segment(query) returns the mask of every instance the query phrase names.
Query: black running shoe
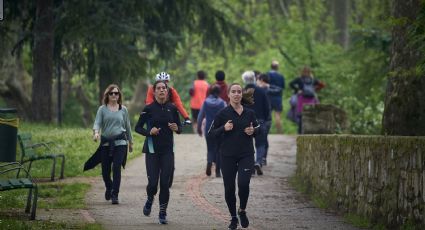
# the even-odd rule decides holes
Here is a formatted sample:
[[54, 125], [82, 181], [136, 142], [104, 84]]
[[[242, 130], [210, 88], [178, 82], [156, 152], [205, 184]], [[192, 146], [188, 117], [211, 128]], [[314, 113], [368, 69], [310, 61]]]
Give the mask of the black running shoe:
[[110, 199], [111, 201], [111, 190], [106, 190], [105, 193], [105, 200], [109, 201]]
[[239, 211], [238, 213], [241, 225], [243, 228], [247, 228], [249, 225], [249, 221], [246, 214], [246, 211]]
[[159, 224], [168, 224], [167, 218], [166, 218], [167, 216], [165, 212], [160, 212], [159, 215]]
[[119, 204], [119, 202], [118, 195], [112, 195], [111, 200], [112, 198], [112, 204], [115, 204], [113, 205], [118, 204]]
[[231, 221], [228, 227], [229, 230], [233, 230], [237, 229], [238, 225], [238, 221], [237, 217], [232, 217]]
[[143, 213], [145, 216], [149, 216], [151, 212], [153, 201], [151, 201], [148, 199], [145, 204], [143, 209]]
[[254, 167], [257, 173], [257, 175], [263, 175], [263, 172], [260, 165], [256, 164]]
[[208, 176], [211, 176], [211, 171], [212, 163], [207, 163], [206, 171], [206, 175]]

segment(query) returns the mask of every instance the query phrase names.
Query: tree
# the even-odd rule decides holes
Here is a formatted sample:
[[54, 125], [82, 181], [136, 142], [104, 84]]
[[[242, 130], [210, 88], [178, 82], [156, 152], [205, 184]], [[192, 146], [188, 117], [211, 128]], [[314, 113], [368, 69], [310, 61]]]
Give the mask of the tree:
[[33, 72], [32, 93], [32, 119], [35, 121], [39, 121], [50, 122], [52, 118], [52, 89], [53, 67], [53, 41], [54, 37], [53, 32], [54, 31], [53, 24], [53, 0], [37, 0], [36, 5], [36, 17], [34, 29], [33, 67], [34, 66]]
[[347, 48], [349, 43], [348, 22], [348, 0], [334, 0], [334, 21], [337, 34], [336, 33], [335, 41], [339, 44], [346, 49]]
[[419, 15], [420, 10], [425, 6], [424, 1], [418, 0], [407, 1], [401, 0], [393, 0], [392, 14], [394, 18], [395, 24], [392, 30], [393, 43], [391, 53], [390, 75], [388, 79], [385, 102], [385, 108], [383, 116], [383, 133], [387, 135], [410, 135], [414, 136], [421, 135], [425, 135], [425, 78], [424, 73], [417, 70], [418, 65], [422, 54], [412, 42], [412, 37], [408, 35], [410, 26], [414, 25]]

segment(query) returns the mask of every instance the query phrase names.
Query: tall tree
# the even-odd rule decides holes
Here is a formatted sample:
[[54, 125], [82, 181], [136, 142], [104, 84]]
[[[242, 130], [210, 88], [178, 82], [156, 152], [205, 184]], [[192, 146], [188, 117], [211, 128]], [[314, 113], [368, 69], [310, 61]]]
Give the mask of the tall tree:
[[423, 9], [425, 2], [420, 0], [412, 0], [408, 1], [402, 0], [394, 0], [392, 9], [395, 25], [392, 30], [392, 34], [393, 40], [391, 54], [390, 74], [387, 85], [385, 103], [385, 108], [383, 116], [383, 133], [389, 135], [425, 135], [425, 77], [423, 72], [417, 71], [417, 66], [422, 54], [412, 42], [412, 37], [408, 36], [409, 27], [414, 25], [421, 9]]
[[52, 118], [52, 89], [53, 67], [53, 42], [54, 36], [53, 29], [54, 31], [53, 20], [53, 0], [36, 0], [36, 17], [34, 29], [33, 67], [32, 99], [32, 119], [35, 121], [39, 121], [50, 122]]
[[346, 49], [347, 48], [349, 43], [348, 22], [348, 0], [334, 0], [334, 22], [336, 30], [336, 34], [335, 41], [339, 44]]

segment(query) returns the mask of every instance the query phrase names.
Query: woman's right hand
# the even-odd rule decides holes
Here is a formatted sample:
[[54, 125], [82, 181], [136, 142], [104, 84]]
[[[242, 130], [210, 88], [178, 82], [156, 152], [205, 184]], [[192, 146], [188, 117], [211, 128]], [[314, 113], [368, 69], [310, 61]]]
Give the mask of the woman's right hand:
[[158, 135], [161, 129], [162, 128], [158, 128], [154, 127], [150, 130], [150, 135], [154, 135], [154, 136]]
[[225, 131], [229, 131], [233, 129], [233, 125], [232, 120], [228, 120], [224, 126]]
[[99, 140], [100, 136], [98, 132], [95, 132], [93, 136], [93, 140], [96, 142]]

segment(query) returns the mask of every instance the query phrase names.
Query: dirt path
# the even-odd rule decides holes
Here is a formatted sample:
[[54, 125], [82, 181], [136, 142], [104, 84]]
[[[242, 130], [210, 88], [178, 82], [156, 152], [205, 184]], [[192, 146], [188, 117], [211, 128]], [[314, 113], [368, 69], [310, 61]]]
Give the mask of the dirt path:
[[[95, 179], [93, 186], [86, 199], [89, 209], [84, 215], [87, 221], [95, 221], [101, 224], [106, 229], [226, 229], [229, 221], [229, 216], [224, 199], [224, 191], [222, 178], [206, 177], [204, 171], [206, 163], [206, 148], [204, 139], [194, 135], [188, 134], [184, 135], [176, 135], [175, 146], [176, 171], [169, 204], [168, 213], [169, 224], [165, 226], [157, 224], [158, 202], [157, 196], [150, 217], [143, 216], [142, 211], [146, 197], [145, 188], [147, 181], [143, 156], [131, 162], [123, 172], [119, 205], [112, 205], [104, 199], [104, 186], [100, 177]], [[247, 210], [251, 224], [249, 229], [347, 229], [356, 229], [344, 223], [341, 217], [316, 208], [303, 196], [292, 189], [288, 184], [288, 177], [295, 172], [295, 156], [296, 152], [295, 137], [282, 135], [270, 135], [270, 147], [268, 161], [268, 165], [263, 168], [265, 175], [261, 176], [254, 176], [251, 181], [251, 192]]]

